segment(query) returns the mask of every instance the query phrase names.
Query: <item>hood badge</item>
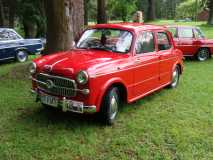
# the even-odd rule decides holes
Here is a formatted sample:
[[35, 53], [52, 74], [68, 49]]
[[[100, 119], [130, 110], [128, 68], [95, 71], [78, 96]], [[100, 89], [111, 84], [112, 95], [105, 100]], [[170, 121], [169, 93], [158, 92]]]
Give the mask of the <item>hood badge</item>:
[[46, 72], [51, 72], [52, 70], [52, 66], [50, 65], [46, 65], [45, 64], [44, 69]]
[[50, 89], [54, 88], [54, 84], [52, 80], [47, 80], [46, 82], [46, 86], [49, 90]]

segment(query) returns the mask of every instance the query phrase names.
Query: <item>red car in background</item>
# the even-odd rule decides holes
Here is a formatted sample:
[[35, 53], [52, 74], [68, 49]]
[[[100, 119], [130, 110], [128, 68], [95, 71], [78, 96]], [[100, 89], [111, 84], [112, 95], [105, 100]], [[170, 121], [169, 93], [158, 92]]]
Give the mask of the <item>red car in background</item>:
[[203, 33], [200, 29], [199, 27], [180, 26], [168, 26], [168, 30], [172, 33], [174, 41], [176, 45], [176, 47], [182, 51], [184, 56], [187, 57], [187, 56], [191, 57], [195, 57], [196, 59], [200, 61], [204, 61], [211, 57], [211, 56], [213, 53], [213, 40], [206, 39]]
[[168, 30], [164, 27], [151, 25], [143, 25], [139, 23], [122, 23], [120, 24], [101, 24], [90, 27], [83, 33], [77, 44], [75, 49], [68, 51], [41, 57], [33, 61], [30, 67], [30, 72], [32, 76], [32, 91], [36, 96], [36, 100], [41, 102], [44, 105], [50, 106], [62, 109], [64, 112], [69, 111], [79, 113], [94, 113], [99, 112], [103, 121], [111, 125], [114, 121], [118, 112], [120, 102], [124, 102], [131, 103], [155, 91], [163, 88], [167, 86], [174, 88], [178, 85], [180, 75], [183, 70], [183, 56], [181, 51], [175, 48], [172, 36]]

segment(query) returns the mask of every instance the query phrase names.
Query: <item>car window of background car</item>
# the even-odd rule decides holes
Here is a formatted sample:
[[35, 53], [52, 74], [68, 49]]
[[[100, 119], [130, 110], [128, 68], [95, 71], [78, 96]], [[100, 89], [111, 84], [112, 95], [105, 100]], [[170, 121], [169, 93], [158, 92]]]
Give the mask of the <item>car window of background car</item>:
[[201, 30], [197, 28], [194, 29], [195, 38], [205, 38], [205, 37]]
[[140, 34], [137, 40], [136, 45], [136, 54], [140, 54], [147, 53], [155, 51], [155, 49], [154, 36], [152, 32], [144, 32]]
[[177, 28], [173, 27], [171, 27], [167, 29], [171, 32], [171, 33], [174, 38], [177, 38]]
[[167, 34], [166, 32], [158, 32], [157, 34], [158, 48], [160, 50], [167, 50], [171, 48], [171, 44]]
[[193, 38], [194, 36], [193, 37], [193, 32], [191, 28], [179, 28], [179, 38]]
[[20, 38], [15, 32], [8, 30], [1, 30], [0, 33], [0, 40], [2, 41], [9, 40], [13, 40], [20, 39]]
[[127, 53], [130, 50], [132, 41], [132, 34], [129, 32], [124, 30], [114, 29], [90, 29], [86, 31], [85, 31], [81, 38], [80, 39], [77, 45], [77, 48], [82, 48], [86, 49], [93, 48], [106, 48], [115, 52]]

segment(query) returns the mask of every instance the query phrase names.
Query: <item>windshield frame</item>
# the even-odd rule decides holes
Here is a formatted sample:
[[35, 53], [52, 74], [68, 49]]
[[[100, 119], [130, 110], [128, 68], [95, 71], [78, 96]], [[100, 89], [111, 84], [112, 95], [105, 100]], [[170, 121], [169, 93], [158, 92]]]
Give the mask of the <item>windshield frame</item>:
[[93, 48], [81, 48], [77, 46], [77, 45], [81, 38], [84, 33], [89, 30], [103, 30], [101, 29], [116, 30], [125, 31], [131, 34], [132, 37], [131, 44], [128, 51], [124, 52], [121, 52], [112, 50], [111, 52], [119, 54], [119, 53], [125, 55], [131, 53], [134, 47], [135, 37], [135, 35], [133, 31], [131, 30], [120, 28], [116, 28], [108, 27], [110, 28], [106, 27], [91, 27], [83, 31], [77, 43], [76, 44], [75, 48], [78, 49], [93, 50], [95, 49]]

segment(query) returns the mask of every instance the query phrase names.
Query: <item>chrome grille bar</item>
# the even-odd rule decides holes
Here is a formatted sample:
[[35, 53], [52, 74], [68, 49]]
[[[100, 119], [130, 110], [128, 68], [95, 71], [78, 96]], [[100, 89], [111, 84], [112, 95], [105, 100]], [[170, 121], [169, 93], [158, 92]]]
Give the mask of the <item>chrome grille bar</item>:
[[[58, 76], [49, 75], [49, 74], [40, 73], [36, 76], [36, 80], [38, 87], [48, 93], [53, 94], [59, 96], [68, 97], [72, 97], [76, 96], [77, 92], [77, 85], [75, 81], [71, 79]], [[52, 83], [49, 83], [50, 82]]]

